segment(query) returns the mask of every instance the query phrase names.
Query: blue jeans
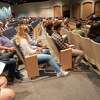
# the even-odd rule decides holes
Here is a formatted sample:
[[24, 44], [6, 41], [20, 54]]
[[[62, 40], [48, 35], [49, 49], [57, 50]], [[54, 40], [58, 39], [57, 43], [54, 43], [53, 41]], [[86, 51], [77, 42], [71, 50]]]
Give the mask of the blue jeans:
[[43, 51], [43, 54], [49, 54], [50, 56], [50, 50], [48, 49], [43, 49], [42, 53]]
[[59, 65], [57, 64], [51, 55], [45, 54], [37, 54], [38, 62], [39, 64], [43, 63], [47, 63], [51, 66], [54, 67], [54, 68], [56, 72], [56, 73], [60, 73], [61, 72], [60, 69]]

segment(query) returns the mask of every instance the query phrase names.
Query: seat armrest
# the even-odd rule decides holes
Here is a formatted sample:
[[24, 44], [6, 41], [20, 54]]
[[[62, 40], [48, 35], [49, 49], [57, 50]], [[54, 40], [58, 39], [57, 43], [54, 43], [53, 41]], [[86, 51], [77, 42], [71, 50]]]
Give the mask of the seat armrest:
[[33, 57], [36, 57], [38, 55], [34, 54], [32, 55], [28, 55], [24, 57], [25, 59]]
[[60, 52], [72, 51], [72, 48], [67, 48], [69, 49], [60, 50]]
[[25, 67], [27, 71], [28, 75], [30, 78], [35, 78], [33, 77], [39, 76], [39, 72], [38, 63], [37, 56], [36, 55], [32, 55], [30, 56], [26, 56], [25, 59], [25, 66], [27, 67]]
[[72, 68], [72, 49], [70, 48], [63, 50], [60, 51], [60, 63], [63, 70], [70, 69]]

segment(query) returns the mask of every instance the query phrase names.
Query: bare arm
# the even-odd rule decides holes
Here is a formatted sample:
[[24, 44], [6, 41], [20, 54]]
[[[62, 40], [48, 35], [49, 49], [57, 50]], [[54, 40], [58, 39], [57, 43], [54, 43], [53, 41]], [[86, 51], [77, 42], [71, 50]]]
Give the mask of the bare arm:
[[3, 46], [0, 45], [0, 50], [7, 50], [14, 51], [17, 50], [13, 47], [10, 48]]

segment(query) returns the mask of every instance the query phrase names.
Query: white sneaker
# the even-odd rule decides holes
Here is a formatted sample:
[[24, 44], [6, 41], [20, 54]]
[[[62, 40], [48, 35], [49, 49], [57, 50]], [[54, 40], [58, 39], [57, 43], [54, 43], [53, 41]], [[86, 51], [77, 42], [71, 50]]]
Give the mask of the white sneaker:
[[66, 76], [70, 73], [68, 71], [62, 71], [62, 76]]
[[62, 76], [62, 73], [60, 72], [58, 73], [57, 74], [56, 76], [58, 77], [58, 78]]
[[66, 71], [62, 71], [58, 73], [57, 72], [57, 76], [58, 78], [64, 76], [66, 76], [70, 73]]

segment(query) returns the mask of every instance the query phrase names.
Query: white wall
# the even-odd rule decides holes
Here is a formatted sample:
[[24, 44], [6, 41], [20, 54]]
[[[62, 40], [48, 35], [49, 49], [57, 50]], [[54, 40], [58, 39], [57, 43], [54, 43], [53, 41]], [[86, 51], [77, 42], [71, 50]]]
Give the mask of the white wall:
[[34, 16], [38, 17], [36, 16], [43, 17], [53, 17], [53, 7], [52, 2], [48, 1], [44, 2], [27, 3], [18, 5], [15, 7], [14, 6], [14, 11], [15, 11], [17, 16]]

